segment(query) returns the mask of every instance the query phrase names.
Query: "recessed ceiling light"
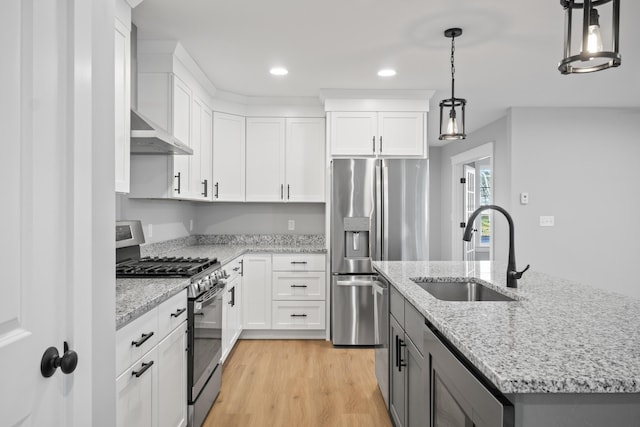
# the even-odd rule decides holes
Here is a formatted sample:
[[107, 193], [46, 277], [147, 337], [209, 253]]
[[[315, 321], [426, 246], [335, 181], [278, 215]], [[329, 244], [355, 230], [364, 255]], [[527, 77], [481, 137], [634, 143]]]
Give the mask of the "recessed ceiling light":
[[378, 71], [377, 75], [381, 77], [389, 77], [394, 76], [396, 75], [396, 71], [393, 69], [382, 69]]
[[271, 74], [277, 76], [283, 76], [288, 74], [288, 70], [284, 68], [280, 67], [274, 67], [276, 68], [272, 68], [270, 71]]

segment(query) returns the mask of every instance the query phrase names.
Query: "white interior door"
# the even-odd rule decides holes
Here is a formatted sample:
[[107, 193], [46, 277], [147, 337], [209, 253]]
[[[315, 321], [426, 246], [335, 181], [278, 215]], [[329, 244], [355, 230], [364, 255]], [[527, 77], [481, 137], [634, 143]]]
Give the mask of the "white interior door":
[[[114, 5], [112, 1], [72, 2], [64, 0], [5, 0], [0, 3], [0, 44], [3, 54], [3, 65], [0, 70], [0, 121], [3, 131], [2, 149], [5, 181], [0, 219], [2, 284], [0, 290], [0, 426], [78, 426], [97, 425], [92, 414], [104, 412], [103, 425], [112, 425], [114, 406], [114, 294], [102, 291], [109, 280], [92, 282], [94, 272], [101, 277], [113, 269], [114, 160], [114, 77], [113, 42]], [[59, 369], [48, 379], [40, 371], [42, 354], [52, 345], [62, 354], [64, 340], [78, 353], [78, 368], [67, 376]], [[92, 369], [94, 360], [101, 357], [112, 384], [100, 381], [105, 375]], [[104, 390], [102, 396], [95, 396], [94, 387]], [[101, 336], [95, 347], [91, 338]], [[95, 48], [104, 52], [101, 56], [93, 53]], [[94, 305], [94, 296], [101, 302], [102, 306]], [[106, 320], [105, 312], [110, 311], [110, 322]], [[112, 254], [103, 259], [98, 256], [104, 253]], [[94, 239], [100, 233], [106, 240]], [[103, 344], [111, 348], [106, 355]]]
[[[465, 164], [463, 168], [465, 183], [463, 210], [464, 208], [463, 214], [464, 222], [466, 223], [471, 215], [476, 209], [476, 170], [473, 165]], [[468, 261], [475, 261], [475, 234], [469, 242], [464, 242], [463, 249], [463, 260]]]

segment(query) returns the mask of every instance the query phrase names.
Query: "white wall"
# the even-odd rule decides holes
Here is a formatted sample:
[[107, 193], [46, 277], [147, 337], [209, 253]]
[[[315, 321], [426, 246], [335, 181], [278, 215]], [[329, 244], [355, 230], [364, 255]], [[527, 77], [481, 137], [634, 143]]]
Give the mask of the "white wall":
[[[442, 260], [451, 260], [451, 245], [452, 225], [458, 227], [460, 220], [456, 217], [452, 222], [451, 217], [453, 184], [451, 177], [452, 172], [451, 157], [460, 153], [490, 142], [494, 142], [494, 168], [493, 172], [494, 194], [494, 203], [503, 207], [509, 211], [511, 205], [510, 186], [510, 159], [509, 122], [508, 117], [504, 117], [470, 134], [464, 142], [451, 142], [441, 148], [440, 157], [440, 189], [441, 193], [440, 204], [440, 255]], [[498, 213], [494, 215], [494, 260], [506, 262], [508, 254], [508, 232], [507, 223], [503, 216]], [[432, 219], [432, 229], [438, 226]]]
[[441, 247], [441, 186], [442, 147], [429, 147], [429, 209], [428, 213], [429, 227], [428, 231], [429, 237], [429, 260], [442, 260]]
[[[142, 220], [146, 243], [153, 243], [188, 236], [193, 233], [190, 232], [190, 221], [194, 219], [194, 229], [195, 227], [195, 202], [190, 202], [171, 200], [139, 199], [130, 199], [124, 195], [118, 195], [116, 206], [116, 220]], [[151, 223], [153, 232], [150, 236], [149, 229]]]
[[[534, 269], [640, 298], [640, 281], [633, 271], [640, 255], [640, 228], [635, 223], [640, 207], [638, 184], [638, 162], [640, 158], [640, 109], [550, 108], [512, 108], [511, 113], [511, 137], [512, 151], [511, 180], [513, 204], [512, 211], [516, 225], [516, 251], [519, 269], [529, 262]], [[539, 227], [539, 215], [555, 215], [555, 227]], [[519, 192], [529, 192], [530, 201], [527, 206], [517, 203]]]
[[[196, 226], [194, 234], [325, 234], [325, 205], [321, 203], [214, 203], [212, 204], [196, 204], [195, 209]], [[295, 231], [288, 230], [288, 220], [295, 220]]]

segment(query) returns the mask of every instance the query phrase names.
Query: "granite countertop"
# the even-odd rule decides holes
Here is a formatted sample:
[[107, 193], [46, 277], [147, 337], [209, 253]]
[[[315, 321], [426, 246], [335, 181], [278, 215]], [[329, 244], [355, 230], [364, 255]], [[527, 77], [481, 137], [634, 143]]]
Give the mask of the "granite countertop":
[[[374, 262], [375, 268], [384, 276], [483, 374], [503, 393], [640, 393], [640, 300], [583, 285], [530, 270], [519, 280], [517, 289], [506, 288], [506, 265], [487, 261], [473, 262]], [[465, 278], [472, 277], [518, 300], [511, 302], [452, 302], [439, 300], [410, 280], [414, 277], [447, 278]]]
[[[142, 248], [143, 256], [156, 255], [217, 258], [223, 266], [237, 257], [246, 253], [326, 253], [324, 236], [308, 235], [214, 235], [212, 236], [198, 236], [155, 244]], [[143, 279], [116, 279], [116, 329], [119, 329], [171, 297], [189, 285], [189, 278], [158, 279], [153, 277]]]

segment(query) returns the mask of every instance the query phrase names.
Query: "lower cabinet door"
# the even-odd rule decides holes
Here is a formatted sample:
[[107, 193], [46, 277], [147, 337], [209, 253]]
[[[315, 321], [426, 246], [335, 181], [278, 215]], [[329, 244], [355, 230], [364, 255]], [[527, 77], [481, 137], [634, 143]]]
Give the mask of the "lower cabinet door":
[[118, 427], [149, 427], [157, 425], [156, 411], [157, 401], [156, 384], [158, 380], [158, 346], [154, 348], [122, 373], [116, 380], [116, 418]]
[[404, 331], [392, 314], [389, 321], [390, 334], [390, 341], [389, 346], [391, 367], [390, 365], [390, 379], [389, 410], [396, 427], [405, 427], [405, 399], [406, 385], [405, 381], [406, 375], [406, 366], [401, 366], [406, 363], [402, 358], [405, 349], [401, 347], [405, 336]]
[[273, 329], [325, 329], [325, 301], [273, 301], [272, 311], [273, 317], [272, 325]]
[[271, 255], [248, 255], [244, 256], [243, 273], [243, 289], [242, 296], [243, 328], [248, 330], [259, 329], [271, 329], [271, 310], [272, 306], [271, 301], [272, 272]]
[[429, 403], [427, 389], [428, 385], [427, 383], [426, 372], [424, 364], [424, 358], [410, 339], [405, 333], [405, 343], [406, 345], [404, 354], [406, 361], [406, 419], [408, 427], [429, 426]]
[[187, 322], [184, 322], [158, 344], [158, 427], [182, 427], [187, 425]]

